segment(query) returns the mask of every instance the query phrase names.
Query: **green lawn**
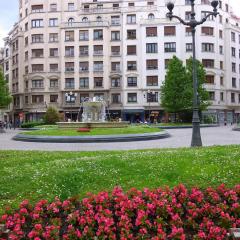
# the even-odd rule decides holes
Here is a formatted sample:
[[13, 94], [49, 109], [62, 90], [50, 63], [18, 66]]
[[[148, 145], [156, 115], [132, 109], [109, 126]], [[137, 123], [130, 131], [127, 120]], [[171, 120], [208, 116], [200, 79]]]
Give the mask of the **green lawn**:
[[88, 132], [78, 132], [77, 130], [73, 129], [67, 129], [49, 128], [45, 128], [38, 130], [23, 132], [23, 134], [30, 135], [34, 135], [53, 136], [75, 136], [96, 135], [103, 135], [124, 134], [131, 134], [146, 133], [150, 133], [162, 131], [159, 128], [155, 127], [149, 127], [148, 125], [140, 126], [133, 126], [135, 125], [124, 128], [95, 128], [90, 130], [92, 131]]
[[145, 187], [154, 188], [165, 185], [174, 186], [180, 183], [184, 183], [187, 187], [196, 186], [202, 187], [215, 186], [224, 183], [228, 186], [232, 186], [240, 183], [240, 146], [231, 146], [227, 147], [211, 147], [195, 149], [191, 148], [187, 149], [173, 149], [130, 151], [118, 151], [112, 152], [108, 151], [96, 152], [49, 152], [27, 151], [0, 151], [0, 214], [4, 207], [9, 204], [16, 208], [18, 203], [24, 199], [29, 199], [34, 202], [42, 198], [52, 200], [56, 195], [63, 199], [73, 196], [79, 195], [81, 197], [85, 196], [87, 192], [97, 192], [105, 190], [110, 190], [117, 185], [121, 185], [125, 190], [135, 187], [142, 190]]

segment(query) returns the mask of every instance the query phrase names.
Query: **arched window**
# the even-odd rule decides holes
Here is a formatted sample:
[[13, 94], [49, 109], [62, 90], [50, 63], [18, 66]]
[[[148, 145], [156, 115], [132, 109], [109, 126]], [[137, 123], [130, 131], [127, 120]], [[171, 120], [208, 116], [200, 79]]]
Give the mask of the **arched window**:
[[154, 19], [155, 18], [154, 13], [153, 15], [152, 13], [148, 15], [148, 19]]
[[88, 18], [87, 17], [83, 17], [82, 20], [82, 22], [87, 22], [88, 20]]
[[95, 19], [99, 22], [102, 21], [102, 17], [100, 16], [99, 16]]
[[74, 22], [74, 18], [69, 18], [68, 21], [68, 25], [71, 26], [72, 26]]

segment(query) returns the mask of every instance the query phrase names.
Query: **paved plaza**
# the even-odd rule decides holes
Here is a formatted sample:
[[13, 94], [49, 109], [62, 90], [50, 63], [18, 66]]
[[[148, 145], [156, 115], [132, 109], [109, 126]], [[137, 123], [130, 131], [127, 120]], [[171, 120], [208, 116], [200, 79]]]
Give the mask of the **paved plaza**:
[[[0, 150], [34, 150], [57, 151], [86, 151], [109, 150], [129, 150], [140, 149], [163, 148], [170, 148], [185, 147], [189, 147], [191, 139], [192, 129], [171, 129], [167, 130], [171, 136], [170, 138], [156, 140], [146, 141], [132, 142], [110, 143], [43, 143], [21, 142], [16, 141], [12, 140], [12, 137], [22, 131], [18, 130], [6, 130], [6, 133], [0, 135]], [[202, 128], [201, 130], [203, 145], [206, 146], [219, 145], [223, 145], [240, 144], [240, 132], [236, 131], [232, 131], [232, 127], [228, 126], [226, 127], [222, 127]]]

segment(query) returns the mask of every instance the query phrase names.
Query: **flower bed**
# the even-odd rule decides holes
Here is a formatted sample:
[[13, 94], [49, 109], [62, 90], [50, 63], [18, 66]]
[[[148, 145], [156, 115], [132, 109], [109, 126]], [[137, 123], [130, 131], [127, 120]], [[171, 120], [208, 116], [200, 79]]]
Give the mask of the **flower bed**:
[[205, 239], [218, 240], [226, 239], [228, 229], [232, 227], [240, 227], [240, 184], [232, 189], [227, 189], [223, 184], [216, 189], [210, 188], [203, 191], [196, 188], [188, 190], [182, 184], [172, 189], [166, 188], [151, 191], [147, 189], [140, 191], [133, 189], [126, 194], [120, 188], [116, 187], [113, 191], [111, 195], [106, 192], [102, 192], [97, 195], [90, 195], [81, 201], [74, 198], [66, 200], [62, 202], [57, 198], [51, 204], [44, 200], [39, 201], [36, 205], [31, 206], [28, 201], [23, 201], [17, 211], [10, 213], [10, 209], [0, 218], [0, 223], [10, 230], [9, 239], [32, 239], [36, 240], [45, 239], [118, 239], [125, 240], [129, 239], [176, 240], [182, 240], [186, 239], [197, 240]]
[[90, 128], [80, 128], [76, 131], [79, 132], [90, 132]]

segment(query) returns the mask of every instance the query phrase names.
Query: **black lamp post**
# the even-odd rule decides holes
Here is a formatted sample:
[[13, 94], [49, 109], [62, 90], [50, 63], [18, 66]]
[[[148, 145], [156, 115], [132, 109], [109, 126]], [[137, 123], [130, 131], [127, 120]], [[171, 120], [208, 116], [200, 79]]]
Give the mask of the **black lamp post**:
[[195, 10], [195, 0], [190, 0], [191, 6], [191, 14], [190, 12], [191, 17], [189, 21], [185, 21], [178, 16], [177, 16], [173, 14], [174, 4], [175, 1], [171, 0], [166, 0], [167, 4], [166, 5], [169, 11], [166, 16], [171, 20], [174, 18], [178, 19], [182, 24], [190, 27], [192, 32], [193, 64], [193, 116], [192, 123], [193, 127], [192, 136], [191, 146], [194, 147], [198, 147], [202, 146], [202, 143], [200, 129], [199, 107], [198, 84], [197, 72], [196, 59], [196, 53], [195, 38], [196, 28], [197, 26], [202, 24], [206, 21], [208, 17], [212, 16], [216, 17], [219, 13], [218, 14], [217, 8], [219, 1], [217, 0], [210, 0], [211, 4], [213, 8], [213, 11], [208, 13], [206, 16], [199, 21], [196, 20], [195, 15], [196, 15]]
[[[77, 93], [69, 92], [70, 93], [65, 93], [66, 101], [68, 103], [70, 103], [71, 107], [72, 108], [75, 103], [77, 97]], [[73, 113], [71, 108], [71, 123], [73, 119], [72, 117]]]

